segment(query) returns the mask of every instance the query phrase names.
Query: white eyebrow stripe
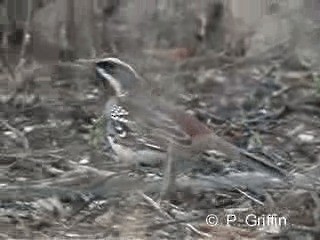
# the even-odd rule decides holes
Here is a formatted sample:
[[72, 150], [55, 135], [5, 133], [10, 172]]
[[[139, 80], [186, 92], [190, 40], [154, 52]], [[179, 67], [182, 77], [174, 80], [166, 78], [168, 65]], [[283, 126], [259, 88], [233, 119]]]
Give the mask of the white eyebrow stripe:
[[115, 89], [117, 96], [119, 96], [123, 95], [122, 88], [121, 90], [121, 85], [119, 83], [113, 76], [109, 74], [103, 69], [99, 67], [96, 68], [99, 73], [105, 78], [109, 81], [113, 88]]
[[127, 68], [134, 73], [136, 77], [140, 77], [139, 76], [135, 70], [134, 71], [133, 67], [117, 58], [103, 58], [105, 59], [101, 59], [95, 63], [102, 62], [112, 62], [123, 66]]

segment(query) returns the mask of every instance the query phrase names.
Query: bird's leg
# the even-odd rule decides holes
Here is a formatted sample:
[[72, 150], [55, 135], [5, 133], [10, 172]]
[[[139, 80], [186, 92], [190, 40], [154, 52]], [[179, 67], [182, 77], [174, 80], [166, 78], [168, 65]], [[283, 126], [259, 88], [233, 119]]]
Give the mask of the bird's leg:
[[161, 198], [164, 199], [171, 199], [171, 197], [175, 194], [176, 190], [176, 176], [177, 172], [176, 165], [176, 161], [179, 159], [176, 159], [177, 156], [172, 145], [169, 145], [167, 153], [167, 160], [164, 172], [164, 176], [162, 188], [161, 193]]
[[161, 194], [161, 198], [166, 199], [172, 200], [175, 196], [177, 192], [177, 187], [176, 180], [178, 174], [187, 170], [194, 166], [195, 158], [199, 155], [197, 151], [191, 151], [190, 146], [186, 147], [172, 143], [170, 143], [167, 150], [167, 158], [166, 165], [164, 171], [164, 177]]

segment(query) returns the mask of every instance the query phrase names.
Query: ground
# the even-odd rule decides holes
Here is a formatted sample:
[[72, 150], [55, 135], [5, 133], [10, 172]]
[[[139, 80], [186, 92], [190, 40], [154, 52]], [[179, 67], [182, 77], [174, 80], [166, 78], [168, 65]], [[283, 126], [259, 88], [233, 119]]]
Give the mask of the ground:
[[[241, 189], [217, 186], [209, 190], [205, 187], [194, 190], [191, 179], [187, 179], [190, 189], [182, 192], [173, 203], [159, 202], [159, 192], [149, 189], [144, 193], [140, 191], [146, 170], [133, 170], [126, 173], [126, 167], [117, 162], [111, 152], [104, 149], [103, 136], [104, 128], [100, 126], [105, 101], [110, 93], [106, 93], [89, 68], [81, 68], [62, 64], [50, 67], [50, 72], [36, 76], [13, 94], [4, 71], [1, 77], [1, 201], [1, 234], [3, 238], [53, 238], [135, 238], [205, 238], [211, 235], [216, 239], [255, 239], [281, 235], [300, 240], [305, 233], [315, 240], [318, 233], [318, 209], [319, 192], [316, 186], [316, 180], [304, 184], [296, 179], [296, 185], [281, 187], [281, 182], [265, 182], [252, 174], [251, 179], [266, 187], [260, 194], [248, 192], [245, 187]], [[285, 66], [275, 67], [275, 63], [253, 64], [226, 63], [222, 60], [219, 66], [205, 70], [197, 69], [186, 72], [181, 62], [171, 62], [177, 67], [161, 76], [165, 83], [173, 75], [177, 78], [175, 85], [181, 84], [186, 97], [183, 104], [218, 133], [239, 146], [264, 153], [270, 160], [289, 172], [307, 174], [316, 178], [317, 166], [317, 148], [319, 125], [319, 115], [316, 77], [308, 70], [294, 71], [285, 69]], [[274, 214], [287, 217], [290, 226], [278, 228], [271, 226], [247, 227], [243, 221], [245, 215], [250, 213], [260, 216]], [[225, 223], [210, 227], [205, 220], [206, 215], [215, 214], [221, 221], [226, 220], [226, 213], [233, 213], [243, 220], [228, 228]], [[147, 77], [154, 76], [160, 60], [154, 60], [154, 67], [143, 73]], [[217, 170], [213, 168], [205, 176], [215, 175]], [[113, 177], [112, 174], [121, 172], [121, 176]], [[244, 179], [244, 184], [250, 185], [250, 181]], [[166, 69], [163, 65], [160, 73]]]
[[[214, 154], [204, 155], [202, 160], [188, 171], [182, 172], [178, 180], [178, 193], [171, 202], [163, 200], [159, 195], [163, 176], [162, 168], [121, 162], [113, 153], [104, 140], [105, 130], [104, 104], [113, 93], [109, 87], [104, 88], [96, 79], [92, 60], [83, 59], [66, 62], [42, 62], [29, 56], [21, 69], [15, 69], [15, 76], [9, 74], [9, 68], [2, 59], [0, 81], [0, 239], [7, 239], [239, 239], [317, 239], [320, 234], [319, 193], [320, 79], [317, 66], [307, 64], [298, 53], [290, 40], [280, 41], [273, 44], [249, 51], [241, 34], [238, 41], [225, 44], [224, 31], [219, 21], [211, 26], [213, 33], [205, 32], [195, 40], [193, 26], [195, 18], [188, 17], [189, 24], [185, 24], [184, 14], [180, 15], [169, 11], [171, 19], [160, 15], [137, 16], [126, 5], [108, 19], [108, 44], [114, 47], [112, 56], [116, 56], [133, 65], [159, 92], [183, 107], [219, 135], [241, 148], [249, 151], [277, 166], [287, 173], [287, 178], [250, 169], [242, 162], [229, 162]], [[261, 224], [269, 219], [276, 221], [286, 219], [286, 224]], [[181, 44], [191, 37], [191, 43]], [[9, 65], [13, 66], [17, 63], [9, 61]]]

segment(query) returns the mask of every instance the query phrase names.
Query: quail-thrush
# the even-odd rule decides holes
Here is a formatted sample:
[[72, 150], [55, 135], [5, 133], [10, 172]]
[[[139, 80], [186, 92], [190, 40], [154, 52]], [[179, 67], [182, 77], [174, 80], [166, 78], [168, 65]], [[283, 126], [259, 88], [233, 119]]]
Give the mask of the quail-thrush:
[[245, 155], [247, 160], [244, 160], [247, 165], [274, 173], [278, 176], [285, 176], [284, 171], [276, 166], [262, 159], [254, 157], [249, 153], [239, 148], [213, 133], [213, 131], [193, 116], [185, 112], [182, 108], [172, 104], [169, 100], [154, 93], [145, 80], [128, 64], [116, 58], [105, 58], [96, 62], [96, 67], [97, 77], [102, 80], [105, 85], [108, 82], [115, 92], [115, 96], [109, 99], [106, 105], [107, 131], [107, 138], [114, 152], [118, 155], [120, 159], [128, 161], [146, 158], [165, 162], [167, 164], [163, 192], [166, 195], [172, 193], [174, 189], [176, 170], [176, 163], [182, 160], [195, 161], [202, 152], [210, 150], [215, 150], [222, 153], [231, 160], [238, 161]]

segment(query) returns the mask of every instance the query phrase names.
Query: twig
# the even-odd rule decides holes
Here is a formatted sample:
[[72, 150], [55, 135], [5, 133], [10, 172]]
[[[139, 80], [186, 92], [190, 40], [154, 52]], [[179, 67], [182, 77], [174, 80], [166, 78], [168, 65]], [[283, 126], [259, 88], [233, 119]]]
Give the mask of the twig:
[[273, 92], [271, 97], [274, 98], [280, 97], [281, 95], [286, 94], [291, 91], [298, 89], [302, 89], [303, 88], [308, 89], [312, 89], [315, 87], [311, 84], [307, 83], [303, 82], [304, 83], [300, 83], [294, 84], [290, 86], [286, 86], [281, 89], [277, 91]]
[[63, 149], [55, 149], [51, 150], [49, 149], [47, 150], [35, 150], [31, 152], [18, 152], [3, 154], [1, 152], [0, 157], [3, 158], [11, 158], [22, 159], [24, 158], [33, 156], [35, 158], [42, 158], [49, 157], [60, 160], [65, 158], [56, 154], [63, 151]]
[[[170, 220], [174, 220], [174, 218], [169, 215], [169, 214], [162, 210], [159, 204], [157, 203], [151, 198], [143, 193], [139, 192], [139, 195], [155, 209], [163, 216], [169, 219]], [[210, 238], [212, 238], [212, 235], [205, 233], [197, 229], [192, 225], [187, 223], [183, 223], [183, 225], [184, 225], [192, 231], [199, 235], [203, 237]]]
[[262, 206], [264, 206], [264, 203], [250, 195], [238, 188], [235, 189], [238, 191], [246, 197], [258, 204]]
[[260, 157], [243, 149], [240, 149], [241, 154], [247, 157], [248, 161], [251, 160], [252, 160], [257, 163], [259, 163], [259, 166], [264, 167], [266, 171], [270, 172], [273, 176], [280, 177], [280, 178], [287, 177], [288, 177], [288, 173], [284, 170]]
[[289, 39], [285, 39], [283, 40], [278, 42], [264, 50], [258, 54], [253, 56], [244, 57], [240, 58], [235, 61], [231, 63], [229, 63], [221, 67], [220, 70], [226, 70], [230, 68], [239, 66], [246, 63], [246, 62], [251, 61], [257, 60], [257, 58], [261, 58], [261, 56], [263, 56], [268, 53], [275, 49], [288, 43], [289, 41]]
[[24, 133], [10, 125], [6, 120], [0, 119], [0, 123], [9, 130], [11, 131], [19, 137], [21, 138], [23, 146], [26, 151], [28, 151], [30, 148], [29, 142]]
[[3, 48], [0, 48], [0, 56], [2, 63], [5, 68], [7, 68], [7, 70], [9, 74], [9, 79], [11, 82], [15, 82], [15, 78], [16, 79], [14, 70], [10, 65], [8, 61], [7, 57]]
[[309, 226], [300, 225], [294, 224], [289, 224], [292, 226], [287, 230], [291, 231], [295, 231], [294, 230], [303, 232], [307, 232], [311, 233], [316, 234], [319, 236], [320, 232], [320, 226], [318, 225], [309, 227]]
[[28, 44], [29, 46], [30, 40], [30, 31], [31, 21], [34, 11], [33, 5], [33, 1], [31, 0], [27, 0], [27, 18], [24, 24], [23, 34], [23, 40], [20, 51], [19, 57], [19, 61], [15, 69], [16, 71], [20, 69], [24, 66], [25, 62], [25, 55]]

